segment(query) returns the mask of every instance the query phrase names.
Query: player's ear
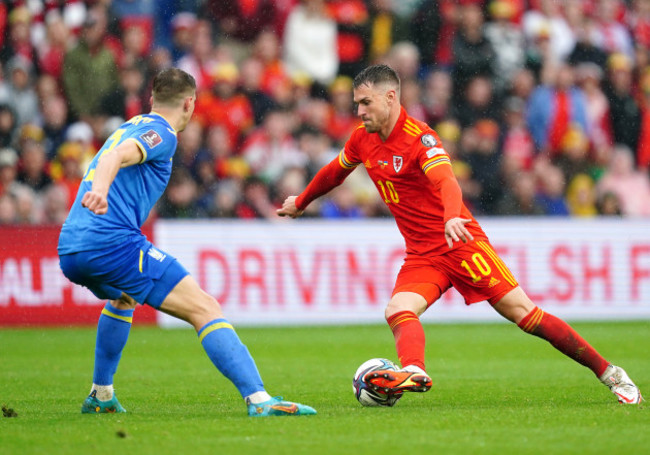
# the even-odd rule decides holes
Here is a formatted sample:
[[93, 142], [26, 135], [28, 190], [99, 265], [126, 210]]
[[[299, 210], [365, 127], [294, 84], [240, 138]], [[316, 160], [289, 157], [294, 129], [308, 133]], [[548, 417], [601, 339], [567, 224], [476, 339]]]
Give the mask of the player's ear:
[[396, 100], [397, 99], [397, 95], [396, 90], [392, 89], [388, 89], [386, 93], [386, 98], [388, 102], [388, 103], [392, 105]]
[[183, 111], [185, 112], [189, 112], [191, 110], [193, 101], [193, 97], [186, 97], [184, 101], [183, 107]]

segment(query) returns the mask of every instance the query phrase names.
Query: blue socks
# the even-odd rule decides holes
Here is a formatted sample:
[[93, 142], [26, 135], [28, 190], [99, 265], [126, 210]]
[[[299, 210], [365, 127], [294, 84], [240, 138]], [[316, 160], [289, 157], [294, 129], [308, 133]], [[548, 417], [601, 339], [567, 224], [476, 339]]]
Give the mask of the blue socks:
[[93, 383], [99, 385], [112, 385], [114, 376], [130, 331], [134, 309], [122, 310], [113, 307], [110, 302], [107, 302], [102, 312], [98, 322], [95, 354], [95, 362], [93, 379]]
[[225, 319], [215, 319], [202, 327], [198, 333], [199, 340], [202, 344], [209, 358], [221, 373], [232, 381], [242, 396], [246, 397], [264, 389], [263, 383], [253, 359], [245, 345], [241, 342], [232, 325]]

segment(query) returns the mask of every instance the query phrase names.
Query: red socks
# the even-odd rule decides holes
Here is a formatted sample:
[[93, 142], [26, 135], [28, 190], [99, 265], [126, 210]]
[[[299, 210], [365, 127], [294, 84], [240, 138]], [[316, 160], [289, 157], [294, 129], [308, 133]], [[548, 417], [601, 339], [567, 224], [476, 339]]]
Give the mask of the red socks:
[[592, 347], [572, 328], [564, 321], [550, 314], [544, 312], [538, 307], [536, 307], [518, 323], [519, 327], [526, 332], [547, 340], [551, 345], [564, 354], [590, 369], [599, 377], [603, 374], [609, 363]]
[[394, 314], [386, 319], [394, 335], [397, 353], [401, 366], [411, 365], [415, 365], [424, 370], [425, 340], [425, 336], [423, 328], [417, 315], [410, 311], [404, 311]]

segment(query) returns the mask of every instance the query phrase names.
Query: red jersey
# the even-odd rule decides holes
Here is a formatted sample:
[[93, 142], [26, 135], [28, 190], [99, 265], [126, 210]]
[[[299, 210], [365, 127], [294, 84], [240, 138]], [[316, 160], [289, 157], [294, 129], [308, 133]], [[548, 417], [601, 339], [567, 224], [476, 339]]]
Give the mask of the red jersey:
[[[405, 241], [407, 255], [436, 256], [450, 251], [444, 235], [445, 222], [454, 217], [472, 219], [465, 226], [476, 240], [488, 239], [462, 201], [462, 194], [452, 171], [450, 158], [443, 148], [438, 135], [425, 123], [408, 116], [402, 107], [400, 116], [393, 130], [384, 143], [376, 133], [369, 133], [361, 126], [354, 131], [337, 159], [339, 169], [334, 168], [334, 161], [324, 168], [296, 200], [297, 208], [302, 209], [312, 200], [336, 186], [358, 165], [363, 165], [392, 214]], [[454, 242], [454, 249], [465, 244], [461, 242]]]

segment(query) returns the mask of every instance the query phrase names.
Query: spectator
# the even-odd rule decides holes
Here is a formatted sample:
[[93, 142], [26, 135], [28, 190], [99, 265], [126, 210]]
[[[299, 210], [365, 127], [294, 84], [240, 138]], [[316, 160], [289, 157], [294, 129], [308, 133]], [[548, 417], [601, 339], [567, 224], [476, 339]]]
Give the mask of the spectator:
[[366, 66], [368, 54], [368, 41], [367, 43], [369, 20], [369, 14], [364, 0], [329, 0], [327, 3], [328, 13], [334, 19], [337, 24], [337, 33], [339, 65], [339, 74], [351, 77], [353, 77], [358, 73]]
[[504, 194], [497, 206], [496, 210], [498, 215], [517, 216], [543, 215], [545, 213], [544, 209], [538, 202], [536, 196], [536, 184], [534, 175], [529, 172], [521, 172], [513, 178], [512, 184]]
[[398, 74], [402, 81], [419, 79], [420, 65], [420, 53], [417, 47], [412, 43], [408, 41], [401, 41], [394, 44], [391, 48], [386, 58], [387, 62]]
[[425, 86], [423, 96], [423, 105], [425, 109], [427, 123], [431, 124], [435, 124], [446, 119], [450, 111], [453, 91], [453, 83], [450, 75], [447, 71], [435, 70], [428, 74], [425, 80]]
[[566, 184], [564, 175], [558, 167], [551, 165], [540, 166], [535, 171], [536, 176], [540, 186], [536, 199], [537, 204], [543, 209], [544, 214], [552, 216], [567, 216], [570, 214], [566, 200], [564, 196], [566, 188]]
[[241, 156], [237, 154], [230, 142], [228, 133], [224, 127], [218, 125], [210, 128], [207, 137], [206, 151], [211, 155], [215, 164], [215, 171], [218, 178], [231, 180], [241, 182], [251, 174], [250, 169], [248, 164]]
[[359, 124], [358, 118], [354, 113], [354, 105], [352, 91], [352, 79], [346, 76], [339, 76], [335, 80], [329, 87], [329, 98], [331, 105], [331, 113], [326, 131], [337, 146], [343, 146], [351, 133]]
[[392, 0], [370, 0], [369, 3], [369, 47], [368, 57], [370, 63], [377, 63], [384, 61], [393, 45], [399, 42], [408, 41], [410, 33], [409, 26], [404, 19], [395, 13], [395, 2]]
[[498, 149], [498, 142], [500, 134], [499, 125], [492, 119], [481, 119], [472, 126], [465, 129], [461, 140], [463, 156], [472, 171], [472, 179], [481, 185], [480, 195], [475, 205], [477, 211], [483, 214], [493, 214], [502, 195], [503, 185], [501, 178], [501, 155]]
[[516, 11], [515, 5], [510, 0], [493, 0], [489, 6], [490, 15], [495, 20], [485, 26], [485, 35], [495, 52], [497, 60], [496, 65], [496, 73], [495, 84], [497, 89], [502, 93], [516, 71], [517, 70], [524, 67], [525, 59], [525, 42], [523, 33], [519, 25], [514, 22]]
[[63, 186], [56, 184], [52, 185], [46, 190], [43, 202], [43, 215], [41, 223], [46, 224], [61, 226], [65, 220], [69, 212], [69, 206], [71, 203], [68, 199], [68, 192]]
[[21, 136], [20, 169], [17, 176], [17, 180], [21, 183], [30, 188], [36, 193], [42, 195], [47, 188], [53, 183], [48, 173], [48, 160], [44, 145], [45, 134], [41, 128], [35, 125], [26, 125], [22, 127]]
[[65, 137], [68, 125], [68, 107], [64, 97], [58, 96], [49, 97], [42, 102], [42, 116], [44, 136], [44, 146], [48, 161], [51, 160], [56, 156], [56, 152], [65, 140]]
[[63, 77], [65, 91], [68, 98], [71, 114], [76, 117], [85, 118], [97, 112], [100, 106], [101, 99], [117, 86], [117, 69], [114, 56], [104, 42], [106, 34], [107, 20], [105, 8], [96, 5], [88, 13], [79, 43], [65, 55]]
[[576, 125], [573, 125], [564, 135], [560, 143], [559, 153], [553, 157], [552, 162], [561, 169], [565, 177], [565, 181], [570, 182], [579, 174], [584, 174], [595, 178], [599, 172], [594, 168], [594, 163], [590, 160], [589, 153], [589, 143], [588, 138], [584, 131]]
[[323, 85], [331, 84], [337, 73], [338, 67], [337, 36], [337, 27], [335, 22], [327, 16], [324, 0], [303, 0], [289, 14], [285, 28], [283, 40], [284, 61], [288, 75], [306, 74], [313, 80]]
[[596, 207], [599, 215], [604, 216], [615, 216], [619, 217], [622, 216], [622, 211], [620, 206], [620, 202], [617, 195], [611, 192], [605, 192], [599, 196], [596, 203]]
[[[254, 44], [252, 56], [260, 61], [263, 66], [261, 89], [275, 100], [283, 88], [289, 87], [290, 78], [286, 71], [283, 63], [281, 59], [280, 43], [277, 36], [272, 31], [262, 31], [258, 36]], [[285, 105], [281, 101], [279, 104]]]
[[487, 39], [484, 32], [484, 18], [483, 13], [479, 5], [475, 3], [465, 3], [460, 8], [460, 19], [459, 28], [453, 39], [453, 53], [454, 63], [452, 77], [454, 83], [455, 99], [460, 99], [470, 79], [479, 76], [484, 76], [490, 79], [494, 77], [494, 63], [496, 59], [496, 53]]
[[[94, 141], [103, 133], [100, 129], [99, 134], [96, 136], [90, 124], [85, 122], [79, 121], [69, 125], [66, 132], [65, 142], [77, 143], [81, 146], [80, 167], [85, 170], [92, 160], [103, 142], [97, 145]], [[51, 174], [53, 178], [58, 178], [60, 175], [60, 168], [55, 160], [51, 166]], [[104, 122], [102, 118], [102, 127]]]
[[609, 54], [616, 53], [620, 53], [625, 55], [632, 60], [633, 56], [633, 48], [632, 39], [626, 27], [617, 20], [618, 10], [619, 4], [618, 0], [597, 0], [594, 17], [595, 21], [593, 33], [593, 38], [596, 45]]
[[466, 127], [472, 125], [478, 120], [484, 118], [495, 120], [499, 120], [499, 111], [498, 100], [494, 100], [494, 91], [492, 79], [483, 75], [478, 75], [469, 79], [462, 95], [462, 102], [456, 104], [452, 112], [452, 116], [457, 119], [462, 127]]
[[81, 165], [84, 156], [84, 149], [82, 144], [74, 142], [66, 142], [57, 150], [56, 166], [60, 168], [60, 172], [56, 172], [55, 181], [56, 185], [65, 191], [68, 211], [70, 209], [75, 199], [83, 175], [84, 169]]
[[14, 136], [17, 129], [17, 120], [16, 115], [10, 104], [0, 104], [0, 148], [5, 148], [11, 146], [14, 141]]
[[15, 196], [9, 193], [0, 193], [0, 225], [11, 225], [16, 223], [17, 219], [17, 204]]
[[38, 68], [43, 74], [47, 74], [53, 77], [58, 81], [62, 80], [65, 55], [69, 49], [71, 41], [70, 32], [58, 10], [54, 10], [46, 15], [47, 38], [41, 46], [37, 49], [38, 53]]
[[449, 119], [439, 123], [435, 126], [435, 130], [439, 136], [443, 144], [445, 150], [452, 160], [452, 164], [456, 159], [460, 160], [459, 153], [459, 141], [461, 133], [461, 128], [457, 121], [452, 119]]
[[271, 0], [259, 0], [254, 2], [243, 0], [207, 0], [204, 7], [207, 15], [217, 26], [220, 43], [226, 45], [232, 52], [234, 59], [238, 64], [250, 55], [252, 45], [261, 31], [269, 31], [275, 33], [274, 26], [276, 22], [276, 11], [275, 2]]
[[30, 37], [30, 27], [32, 20], [31, 14], [27, 6], [16, 6], [9, 14], [8, 22], [9, 26], [6, 42], [0, 49], [0, 61], [4, 64], [16, 56], [20, 56], [33, 65], [37, 61], [35, 48], [33, 46]]
[[626, 16], [628, 27], [631, 31], [633, 40], [638, 45], [642, 46], [647, 49], [650, 48], [650, 2], [643, 0], [634, 0], [630, 2], [630, 9], [627, 13]]
[[637, 160], [637, 165], [640, 170], [647, 171], [650, 169], [650, 67], [647, 67], [639, 83], [640, 95], [641, 118], [641, 122], [638, 145], [636, 150]]
[[195, 164], [196, 159], [202, 149], [203, 143], [203, 136], [204, 128], [202, 124], [192, 119], [183, 131], [178, 137], [178, 141], [177, 150], [173, 162], [174, 170], [179, 169], [183, 169], [191, 174]]
[[19, 54], [11, 59], [7, 65], [10, 79], [9, 90], [9, 96], [13, 108], [16, 113], [17, 126], [20, 126], [26, 123], [32, 123], [36, 121], [39, 114], [38, 99], [33, 86], [33, 66], [31, 62]]
[[528, 102], [532, 93], [536, 87], [536, 82], [534, 74], [530, 69], [525, 68], [515, 72], [510, 81], [509, 94], [514, 97], [516, 97]]
[[222, 218], [237, 218], [237, 206], [240, 201], [240, 197], [241, 189], [239, 183], [229, 180], [219, 182], [214, 195], [214, 200], [209, 214], [211, 217]]
[[545, 85], [537, 87], [531, 95], [528, 108], [527, 123], [537, 148], [544, 153], [554, 156], [558, 153], [561, 141], [571, 124], [575, 124], [584, 132], [588, 131], [586, 103], [583, 91], [574, 85], [574, 70], [567, 64], [561, 64], [555, 77], [552, 85]]
[[150, 18], [138, 17], [131, 17], [121, 20], [121, 42], [122, 54], [119, 63], [119, 68], [130, 67], [137, 67], [143, 74], [146, 70], [146, 64], [144, 59], [149, 53], [152, 41], [152, 22]]
[[[325, 134], [321, 131], [313, 127], [304, 124], [296, 133], [296, 144], [299, 151], [306, 157], [307, 161], [303, 168], [306, 170], [306, 177], [311, 179], [319, 169], [332, 160], [337, 153], [332, 147], [332, 143], [330, 137]], [[284, 198], [278, 197], [279, 202]], [[296, 193], [288, 193], [290, 195]]]
[[16, 188], [22, 185], [16, 180], [18, 169], [18, 155], [14, 149], [10, 148], [2, 148], [0, 151], [0, 195], [11, 193], [16, 190]]
[[342, 184], [330, 192], [327, 198], [323, 200], [320, 206], [320, 216], [324, 218], [334, 219], [351, 218], [362, 218], [364, 215], [361, 208], [357, 203], [357, 198], [352, 188], [348, 185]]
[[276, 207], [272, 204], [269, 193], [269, 188], [263, 179], [256, 177], [249, 177], [244, 183], [242, 191], [242, 199], [237, 205], [235, 211], [239, 219], [268, 219], [273, 220], [277, 219], [276, 211]]
[[608, 60], [608, 67], [607, 80], [605, 84], [605, 94], [609, 102], [610, 110], [610, 118], [614, 142], [626, 145], [632, 150], [637, 150], [641, 124], [641, 110], [632, 93], [633, 84], [632, 73], [633, 66], [631, 61], [625, 54], [612, 54]]
[[575, 37], [572, 31], [562, 14], [562, 3], [555, 0], [539, 0], [539, 9], [530, 9], [522, 16], [522, 27], [527, 40], [532, 43], [542, 33], [547, 33], [550, 41], [549, 43], [550, 57], [552, 62], [557, 63], [565, 60], [573, 49], [575, 45]]
[[14, 221], [16, 224], [29, 225], [37, 224], [41, 222], [40, 209], [41, 202], [32, 189], [26, 187], [23, 187], [14, 192], [15, 210], [15, 217]]
[[623, 215], [635, 217], [650, 215], [650, 179], [647, 173], [641, 172], [634, 169], [634, 159], [631, 151], [625, 146], [619, 145], [615, 147], [608, 167], [602, 177], [597, 184], [597, 189], [599, 196], [609, 192], [615, 194], [618, 198]]
[[503, 132], [501, 142], [501, 147], [503, 155], [503, 165], [506, 175], [522, 171], [531, 170], [536, 154], [535, 146], [529, 131], [526, 127], [525, 114], [525, 103], [521, 98], [515, 97], [510, 97], [504, 104]]
[[291, 135], [292, 128], [290, 114], [283, 110], [278, 109], [268, 113], [262, 125], [253, 131], [244, 144], [242, 150], [242, 155], [255, 175], [270, 183], [277, 181], [287, 167], [294, 166], [304, 166], [307, 160], [306, 156], [298, 150]]
[[581, 217], [592, 217], [597, 215], [596, 202], [596, 194], [594, 181], [591, 177], [585, 174], [577, 174], [570, 182], [567, 189], [567, 194], [566, 198], [569, 209], [572, 216]]
[[212, 82], [212, 73], [213, 69], [217, 63], [214, 53], [214, 48], [212, 40], [212, 30], [211, 23], [205, 20], [199, 20], [192, 31], [193, 39], [191, 51], [177, 61], [177, 66], [190, 74], [195, 78], [197, 87], [197, 93], [210, 89]]
[[596, 158], [601, 162], [601, 156], [605, 156], [610, 147], [613, 142], [612, 131], [610, 120], [609, 102], [601, 88], [601, 82], [603, 75], [603, 71], [595, 63], [582, 63], [576, 67], [576, 73], [578, 85], [582, 90], [585, 95], [587, 117], [588, 121], [588, 133], [590, 141], [594, 149]]
[[[410, 29], [411, 39], [418, 48], [422, 59], [422, 64], [427, 68], [431, 67], [434, 63], [445, 65], [450, 64], [451, 56], [446, 59], [441, 59], [437, 51], [440, 47], [441, 35], [446, 39], [451, 39], [452, 33], [440, 34], [444, 27], [449, 33], [449, 14], [450, 8], [441, 8], [440, 3], [448, 4], [455, 8], [455, 4], [451, 1], [425, 0], [422, 1], [413, 15]], [[443, 25], [443, 21], [447, 22]]]
[[289, 167], [284, 172], [278, 181], [273, 192], [273, 196], [274, 206], [281, 207], [283, 201], [289, 196], [300, 192], [305, 189], [307, 183], [306, 179], [307, 173], [303, 167]]
[[416, 79], [406, 79], [401, 82], [400, 93], [400, 100], [401, 104], [410, 116], [425, 122], [427, 117], [425, 108], [421, 101], [422, 98], [420, 85]]
[[200, 208], [197, 203], [198, 193], [197, 185], [188, 170], [184, 168], [176, 168], [172, 174], [167, 188], [158, 203], [157, 209], [158, 215], [162, 218], [196, 218], [206, 215]]
[[197, 18], [195, 14], [187, 11], [183, 11], [173, 16], [170, 23], [172, 36], [171, 57], [173, 62], [177, 62], [186, 55], [191, 52], [193, 40], [193, 31], [197, 23]]
[[267, 112], [273, 108], [274, 103], [270, 96], [269, 96], [261, 90], [263, 70], [264, 70], [262, 62], [258, 59], [252, 57], [243, 61], [240, 68], [240, 88], [242, 93], [247, 97], [253, 111], [254, 121], [255, 125], [260, 125]]
[[212, 71], [212, 85], [210, 90], [202, 92], [197, 100], [194, 120], [206, 128], [216, 125], [223, 125], [229, 133], [230, 142], [237, 148], [245, 134], [249, 132], [254, 124], [253, 109], [247, 97], [243, 94], [237, 92], [237, 86], [239, 78], [239, 72], [235, 63], [226, 62], [217, 64]]
[[104, 96], [100, 102], [99, 113], [106, 116], [118, 116], [125, 119], [129, 119], [149, 109], [149, 102], [147, 94], [144, 91], [144, 75], [138, 65], [122, 67], [119, 72], [119, 86], [114, 90]]
[[603, 69], [606, 67], [607, 57], [607, 53], [595, 44], [593, 29], [594, 25], [592, 20], [587, 17], [580, 16], [580, 22], [575, 29], [576, 39], [576, 43], [568, 58], [569, 62], [574, 65], [578, 65], [581, 63], [592, 63]]

